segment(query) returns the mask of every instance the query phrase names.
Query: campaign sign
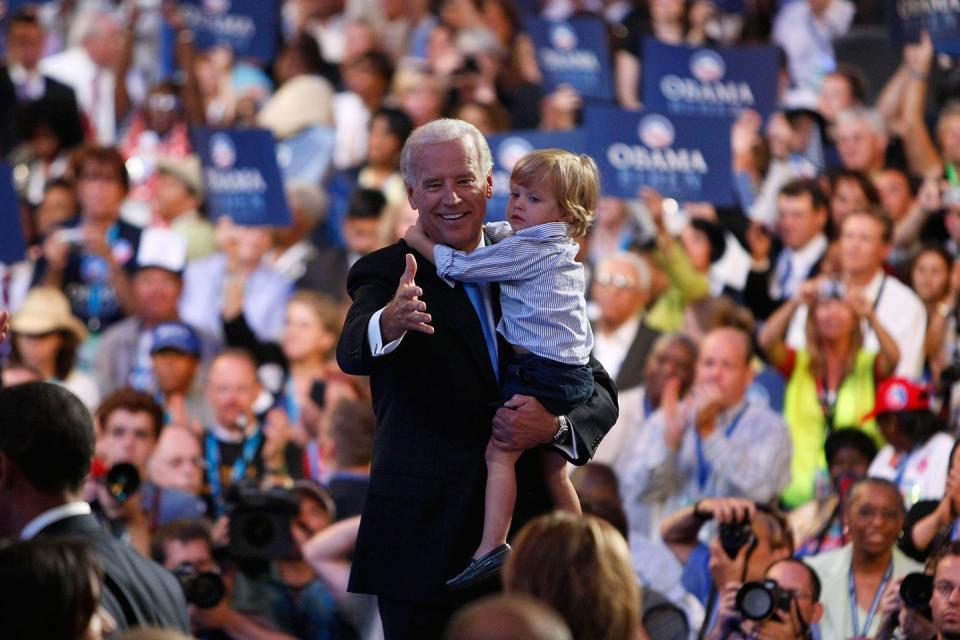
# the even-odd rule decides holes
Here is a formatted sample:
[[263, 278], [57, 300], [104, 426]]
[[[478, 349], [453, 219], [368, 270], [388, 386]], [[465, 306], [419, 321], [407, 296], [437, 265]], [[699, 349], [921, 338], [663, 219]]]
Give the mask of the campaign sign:
[[613, 101], [612, 79], [610, 74], [611, 64], [605, 23], [598, 17], [576, 17], [566, 21], [555, 22], [527, 17], [525, 24], [535, 46], [537, 59], [543, 76], [544, 92], [551, 93], [561, 84], [571, 85], [582, 97], [608, 101]]
[[276, 146], [272, 133], [264, 129], [249, 129], [237, 130], [202, 128], [190, 128], [191, 143], [201, 158], [207, 195], [207, 209], [211, 217], [229, 216], [236, 224], [247, 225], [289, 226], [291, 220], [277, 163]]
[[560, 148], [576, 153], [583, 153], [586, 149], [585, 137], [582, 129], [572, 131], [546, 132], [531, 130], [507, 132], [486, 136], [494, 160], [493, 187], [493, 196], [488, 203], [486, 221], [498, 221], [506, 219], [506, 211], [509, 200], [510, 176], [514, 165], [522, 157], [535, 149]]
[[774, 111], [776, 104], [778, 69], [778, 54], [775, 46], [758, 46], [731, 48], [703, 48], [669, 45], [647, 37], [643, 43], [643, 66], [642, 93], [644, 106], [651, 110], [673, 115], [710, 116], [735, 116], [745, 109], [754, 109], [765, 117]]
[[181, 0], [180, 6], [187, 27], [194, 32], [197, 48], [204, 49], [218, 45], [229, 45], [237, 58], [252, 58], [266, 63], [274, 60], [278, 27], [279, 2], [259, 0]]
[[0, 161], [0, 231], [0, 263], [11, 265], [25, 258], [25, 240], [20, 216], [19, 205], [20, 201], [14, 190], [11, 166]]
[[601, 172], [604, 194], [635, 199], [643, 186], [653, 187], [664, 195], [683, 201], [707, 201], [723, 206], [734, 203], [734, 193], [731, 170], [730, 131], [733, 119], [713, 116], [699, 117], [666, 115], [647, 111], [638, 112], [606, 107], [592, 107], [585, 109], [584, 128], [590, 132], [587, 141], [588, 153], [595, 159]]
[[897, 47], [906, 42], [917, 42], [922, 31], [927, 30], [930, 34], [936, 51], [960, 57], [960, 0], [892, 0], [889, 12], [891, 37]]

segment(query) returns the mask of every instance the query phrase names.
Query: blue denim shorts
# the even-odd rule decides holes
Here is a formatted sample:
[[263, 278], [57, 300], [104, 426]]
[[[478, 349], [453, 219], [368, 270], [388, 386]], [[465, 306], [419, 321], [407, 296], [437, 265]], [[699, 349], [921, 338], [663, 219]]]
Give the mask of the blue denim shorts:
[[526, 395], [536, 397], [551, 414], [558, 415], [565, 415], [576, 406], [585, 402], [592, 396], [594, 385], [593, 370], [587, 365], [568, 365], [530, 353], [516, 354], [516, 361], [509, 365], [502, 386], [502, 395], [506, 401], [515, 394]]

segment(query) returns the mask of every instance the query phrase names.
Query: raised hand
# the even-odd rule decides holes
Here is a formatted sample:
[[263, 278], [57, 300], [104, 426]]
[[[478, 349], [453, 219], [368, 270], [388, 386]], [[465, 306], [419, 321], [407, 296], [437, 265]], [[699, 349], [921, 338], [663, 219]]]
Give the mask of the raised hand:
[[380, 319], [381, 336], [385, 342], [391, 342], [403, 336], [405, 332], [411, 330], [429, 334], [434, 334], [434, 328], [429, 324], [432, 319], [424, 302], [418, 298], [423, 294], [422, 289], [415, 284], [417, 265], [415, 257], [411, 254], [406, 254], [406, 267], [401, 277], [397, 291], [394, 297], [386, 307]]

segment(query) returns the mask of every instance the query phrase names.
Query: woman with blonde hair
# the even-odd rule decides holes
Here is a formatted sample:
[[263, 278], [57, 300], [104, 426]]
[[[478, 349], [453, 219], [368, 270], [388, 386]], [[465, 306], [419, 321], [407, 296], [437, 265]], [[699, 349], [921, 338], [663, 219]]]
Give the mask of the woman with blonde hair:
[[641, 624], [641, 592], [631, 563], [628, 546], [622, 535], [606, 521], [590, 516], [579, 517], [567, 512], [558, 511], [535, 519], [526, 524], [517, 536], [513, 550], [504, 567], [503, 580], [506, 592], [528, 594], [547, 604], [563, 616], [570, 628], [575, 640], [619, 640], [648, 638]]
[[[813, 498], [818, 479], [828, 488], [824, 447], [825, 439], [837, 428], [854, 427], [862, 429], [879, 444], [884, 443], [874, 420], [863, 418], [874, 408], [877, 384], [891, 375], [896, 368], [900, 355], [896, 342], [878, 319], [874, 308], [859, 291], [847, 291], [843, 283], [821, 278], [803, 283], [795, 297], [784, 304], [769, 318], [758, 339], [771, 365], [779, 368], [788, 381], [784, 406], [784, 417], [790, 430], [793, 446], [790, 484], [781, 497], [789, 507], [797, 507]], [[786, 345], [785, 336], [792, 314], [802, 303], [808, 306], [806, 349], [794, 350]], [[877, 334], [880, 353], [864, 350], [862, 320]]]

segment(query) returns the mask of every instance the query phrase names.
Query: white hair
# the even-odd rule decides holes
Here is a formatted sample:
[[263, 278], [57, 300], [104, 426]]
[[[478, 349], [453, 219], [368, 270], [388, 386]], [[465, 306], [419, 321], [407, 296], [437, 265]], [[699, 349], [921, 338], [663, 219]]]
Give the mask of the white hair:
[[876, 134], [885, 136], [889, 133], [887, 124], [882, 116], [876, 109], [860, 106], [855, 106], [843, 110], [838, 113], [836, 119], [837, 128], [845, 124], [858, 121], [866, 123]]
[[415, 185], [418, 167], [416, 165], [421, 148], [428, 145], [461, 140], [471, 140], [478, 156], [474, 159], [479, 176], [482, 180], [492, 171], [493, 159], [488, 143], [482, 133], [473, 125], [462, 120], [445, 118], [441, 118], [423, 125], [414, 130], [407, 140], [401, 152], [400, 165], [405, 184], [409, 187]]
[[285, 193], [291, 208], [297, 208], [304, 212], [313, 222], [321, 222], [325, 217], [328, 205], [328, 199], [324, 191], [318, 186], [312, 183], [301, 180], [290, 180], [285, 185]]
[[652, 279], [650, 269], [645, 260], [634, 252], [626, 251], [618, 251], [604, 258], [598, 265], [596, 270], [598, 274], [605, 267], [614, 262], [624, 263], [633, 268], [635, 272], [637, 283], [637, 288], [645, 291], [649, 291]]

